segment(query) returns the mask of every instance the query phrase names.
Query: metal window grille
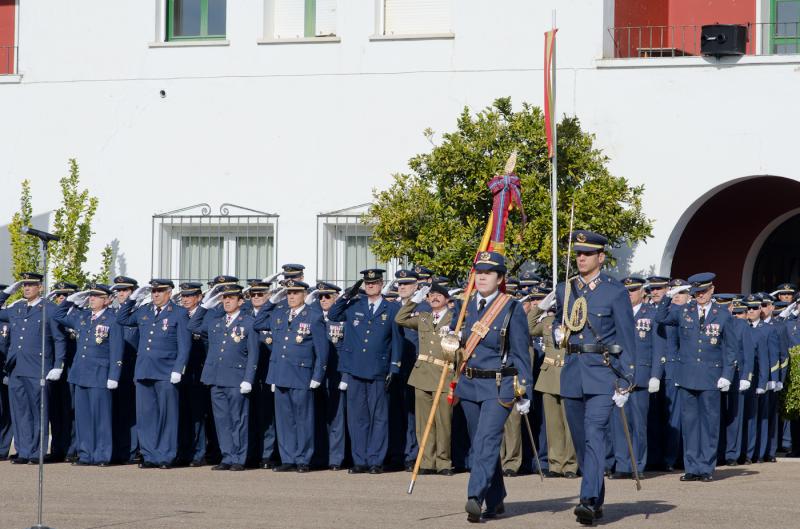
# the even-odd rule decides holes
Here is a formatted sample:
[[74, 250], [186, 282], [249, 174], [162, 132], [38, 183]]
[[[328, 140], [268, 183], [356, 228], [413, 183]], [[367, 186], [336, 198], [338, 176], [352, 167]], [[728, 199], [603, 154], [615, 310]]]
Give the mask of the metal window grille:
[[152, 218], [152, 251], [151, 276], [172, 279], [176, 284], [186, 281], [196, 281], [205, 282], [219, 274], [234, 275], [243, 282], [247, 279], [264, 277], [272, 274], [277, 267], [278, 215], [226, 203], [220, 205], [219, 214], [211, 214], [211, 208], [206, 202], [164, 213], [155, 214]]

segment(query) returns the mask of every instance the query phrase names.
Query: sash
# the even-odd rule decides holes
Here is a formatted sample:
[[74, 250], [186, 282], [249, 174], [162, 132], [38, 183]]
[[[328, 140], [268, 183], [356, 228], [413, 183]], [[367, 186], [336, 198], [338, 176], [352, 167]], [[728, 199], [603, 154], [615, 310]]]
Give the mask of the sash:
[[511, 299], [511, 294], [500, 293], [495, 301], [488, 309], [481, 319], [473, 324], [470, 335], [466, 343], [464, 350], [464, 357], [459, 368], [458, 373], [460, 375], [466, 367], [467, 363], [478, 344], [488, 333], [492, 324], [502, 310]]

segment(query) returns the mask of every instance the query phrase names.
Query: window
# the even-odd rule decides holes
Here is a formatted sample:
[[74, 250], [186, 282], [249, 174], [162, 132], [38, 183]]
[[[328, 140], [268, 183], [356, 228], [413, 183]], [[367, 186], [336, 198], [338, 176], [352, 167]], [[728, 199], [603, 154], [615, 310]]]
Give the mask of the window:
[[774, 54], [797, 54], [800, 50], [800, 0], [772, 0], [771, 8], [772, 12], [771, 36], [772, 48], [771, 52]]
[[0, 0], [0, 75], [12, 74], [16, 74], [17, 53], [15, 29], [16, 29], [16, 3], [12, 0]]
[[383, 34], [388, 36], [395, 35], [425, 35], [448, 34], [452, 33], [452, 23], [451, 0], [384, 0], [383, 21]]
[[[154, 276], [174, 279], [176, 283], [186, 281], [206, 281], [220, 274], [234, 275], [242, 280], [264, 277], [273, 273], [276, 268], [276, 252], [277, 216], [229, 204], [222, 204], [219, 215], [210, 215], [211, 209], [206, 203], [153, 216], [153, 243], [152, 272]], [[243, 210], [232, 215], [231, 209]]]
[[167, 23], [167, 40], [214, 39], [224, 39], [226, 34], [226, 0], [168, 0]]
[[337, 0], [273, 0], [273, 39], [288, 39], [326, 37], [336, 36]]

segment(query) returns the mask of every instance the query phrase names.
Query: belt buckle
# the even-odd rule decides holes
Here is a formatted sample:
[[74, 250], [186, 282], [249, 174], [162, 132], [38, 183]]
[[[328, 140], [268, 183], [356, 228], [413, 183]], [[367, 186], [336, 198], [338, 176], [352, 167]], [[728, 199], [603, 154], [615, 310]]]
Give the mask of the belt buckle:
[[473, 378], [472, 373], [472, 368], [468, 367], [466, 368], [465, 369], [464, 374], [468, 380]]

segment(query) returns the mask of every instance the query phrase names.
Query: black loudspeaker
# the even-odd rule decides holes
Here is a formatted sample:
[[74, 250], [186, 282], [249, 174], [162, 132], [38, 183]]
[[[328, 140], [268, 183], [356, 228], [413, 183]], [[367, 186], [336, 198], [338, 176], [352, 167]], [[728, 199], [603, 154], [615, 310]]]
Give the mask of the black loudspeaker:
[[741, 56], [745, 54], [748, 37], [747, 32], [747, 26], [743, 25], [714, 24], [702, 26], [701, 39], [701, 54], [705, 56], [712, 56], [716, 57], [729, 56]]

